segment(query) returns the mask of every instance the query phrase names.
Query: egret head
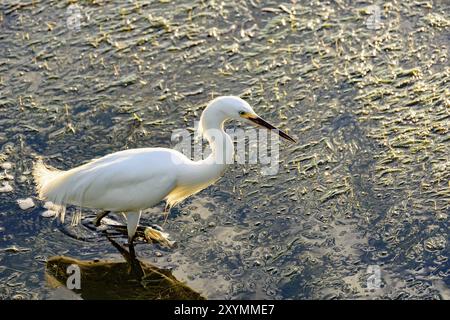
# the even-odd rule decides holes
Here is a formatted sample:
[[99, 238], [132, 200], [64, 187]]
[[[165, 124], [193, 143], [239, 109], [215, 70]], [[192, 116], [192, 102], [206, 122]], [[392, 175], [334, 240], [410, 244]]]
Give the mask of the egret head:
[[249, 123], [263, 127], [269, 130], [276, 130], [281, 137], [292, 142], [295, 142], [295, 140], [287, 134], [269, 123], [257, 115], [251, 106], [247, 102], [240, 98], [235, 96], [223, 96], [217, 98], [212, 101], [208, 107], [213, 107], [219, 112], [223, 113], [224, 117], [231, 119], [238, 120], [242, 120]]

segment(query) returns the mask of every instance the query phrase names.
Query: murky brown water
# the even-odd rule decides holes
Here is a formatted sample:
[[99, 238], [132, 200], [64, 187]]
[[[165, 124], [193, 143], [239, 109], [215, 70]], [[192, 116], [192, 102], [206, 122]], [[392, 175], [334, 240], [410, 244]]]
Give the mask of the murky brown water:
[[[136, 248], [141, 260], [160, 268], [170, 269], [175, 277], [207, 298], [319, 299], [340, 298], [449, 298], [448, 223], [450, 192], [449, 166], [450, 72], [449, 66], [450, 8], [447, 1], [390, 1], [379, 7], [380, 20], [376, 20], [364, 1], [303, 2], [259, 1], [157, 1], [151, 2], [79, 1], [80, 25], [71, 20], [67, 1], [17, 1], [4, 0], [0, 6], [0, 166], [0, 297], [6, 299], [45, 299], [65, 296], [48, 285], [45, 276], [46, 259], [61, 255], [82, 260], [122, 259], [104, 236], [81, 225], [74, 229], [40, 216], [44, 210], [36, 199], [36, 207], [21, 211], [15, 200], [35, 196], [30, 170], [37, 155], [56, 167], [66, 169], [107, 153], [133, 147], [156, 146], [172, 147], [171, 136], [174, 129], [193, 126], [205, 104], [213, 97], [228, 94], [241, 95], [263, 116], [299, 139], [296, 145], [282, 144], [279, 175], [262, 176], [257, 165], [232, 165], [221, 181], [184, 202], [171, 215], [165, 228], [179, 244], [174, 250], [142, 243]], [[381, 270], [381, 289], [367, 289], [368, 267]], [[163, 203], [144, 217], [142, 224], [163, 223]], [[74, 240], [68, 233], [83, 236]]]

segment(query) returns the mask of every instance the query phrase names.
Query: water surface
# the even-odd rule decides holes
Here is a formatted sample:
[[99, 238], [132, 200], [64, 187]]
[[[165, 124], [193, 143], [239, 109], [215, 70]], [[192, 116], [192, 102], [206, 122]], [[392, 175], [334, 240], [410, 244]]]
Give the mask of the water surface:
[[[44, 299], [65, 297], [48, 285], [45, 275], [46, 260], [61, 255], [81, 260], [122, 259], [105, 236], [82, 225], [74, 228], [42, 216], [42, 203], [37, 200], [30, 171], [37, 156], [59, 169], [66, 169], [102, 155], [128, 148], [152, 146], [174, 147], [171, 136], [175, 128], [192, 128], [208, 100], [219, 95], [236, 94], [247, 100], [256, 111], [297, 138], [299, 143], [281, 145], [279, 175], [262, 176], [259, 165], [232, 165], [219, 182], [182, 203], [171, 214], [165, 229], [179, 245], [173, 250], [140, 242], [136, 249], [142, 261], [172, 271], [173, 275], [206, 298], [289, 299], [346, 299], [355, 298], [432, 299], [449, 298], [448, 223], [450, 193], [449, 168], [450, 71], [449, 67], [450, 9], [447, 1], [391, 1], [379, 6], [380, 19], [375, 19], [367, 1], [150, 1], [78, 1], [80, 25], [74, 24], [68, 2], [47, 0], [23, 1], [5, 0], [0, 7], [0, 163], [2, 167], [0, 202], [0, 297], [4, 299]], [[145, 214], [141, 224], [163, 223], [163, 203]], [[367, 288], [368, 268], [375, 266], [381, 270], [380, 289]], [[37, 206], [22, 211], [15, 201], [32, 196]], [[95, 213], [84, 211], [86, 219]]]

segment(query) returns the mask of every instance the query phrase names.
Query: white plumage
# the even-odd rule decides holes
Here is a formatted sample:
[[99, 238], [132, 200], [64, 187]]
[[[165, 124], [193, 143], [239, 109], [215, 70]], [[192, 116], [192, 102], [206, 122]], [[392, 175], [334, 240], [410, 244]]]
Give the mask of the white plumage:
[[[206, 159], [199, 161], [193, 161], [177, 151], [165, 148], [141, 148], [116, 152], [66, 171], [46, 167], [41, 160], [36, 162], [33, 172], [39, 197], [53, 202], [57, 207], [59, 218], [64, 221], [66, 205], [70, 204], [86, 208], [99, 209], [126, 214], [129, 240], [131, 242], [136, 231], [142, 210], [153, 206], [163, 200], [171, 207], [193, 194], [198, 192], [216, 181], [225, 170], [226, 164], [232, 163], [234, 151], [232, 139], [223, 131], [223, 124], [228, 119], [242, 119], [262, 125], [270, 129], [274, 128], [258, 117], [250, 106], [243, 100], [237, 97], [228, 96], [218, 98], [212, 101], [203, 112], [200, 121], [203, 136], [209, 141], [212, 153]], [[290, 137], [280, 131], [280, 135], [293, 141]]]

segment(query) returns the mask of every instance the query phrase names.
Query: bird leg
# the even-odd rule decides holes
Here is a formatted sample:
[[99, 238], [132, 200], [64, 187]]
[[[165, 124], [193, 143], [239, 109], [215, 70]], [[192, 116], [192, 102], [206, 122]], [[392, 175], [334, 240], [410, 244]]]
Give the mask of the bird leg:
[[130, 265], [133, 258], [133, 257], [130, 253], [129, 251], [128, 251], [115, 241], [111, 236], [107, 235], [106, 236], [106, 237], [111, 243], [119, 252], [125, 259]]
[[164, 226], [170, 213], [171, 206], [170, 208], [169, 204], [166, 204], [164, 211], [164, 214], [165, 218], [163, 223], [163, 227]]
[[129, 252], [116, 242], [109, 236], [107, 236], [107, 238], [111, 243], [121, 254], [125, 259], [127, 262], [131, 267], [132, 272], [137, 275], [139, 279], [143, 277], [144, 276], [144, 272], [142, 268], [142, 266], [138, 259], [136, 257], [134, 247], [132, 244], [129, 248]]
[[[169, 235], [163, 232], [163, 229], [157, 225], [153, 225], [150, 227], [139, 226], [139, 222], [141, 214], [141, 211], [137, 212], [130, 212], [124, 213], [127, 223], [126, 227], [122, 225], [108, 225], [111, 227], [118, 230], [118, 231], [123, 232], [125, 228], [128, 234], [128, 246], [130, 249], [130, 253], [134, 254], [134, 247], [133, 245], [136, 235], [143, 237], [148, 242], [153, 243], [157, 243], [163, 246], [171, 248], [175, 245], [175, 242], [169, 239]], [[110, 212], [106, 211], [99, 214], [95, 220], [97, 223], [102, 217], [106, 216]], [[163, 211], [166, 213], [171, 209], [169, 208]]]
[[101, 223], [101, 220], [111, 212], [112, 211], [103, 211], [98, 214], [97, 215], [93, 222], [96, 227], [99, 227]]
[[132, 259], [136, 259], [135, 249], [134, 246], [133, 241], [134, 237], [130, 240], [129, 238], [128, 244], [129, 248], [129, 252]]
[[141, 214], [141, 210], [137, 212], [127, 212], [126, 215], [127, 225], [128, 241], [131, 246], [136, 233]]

